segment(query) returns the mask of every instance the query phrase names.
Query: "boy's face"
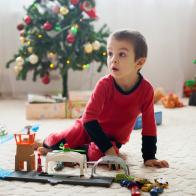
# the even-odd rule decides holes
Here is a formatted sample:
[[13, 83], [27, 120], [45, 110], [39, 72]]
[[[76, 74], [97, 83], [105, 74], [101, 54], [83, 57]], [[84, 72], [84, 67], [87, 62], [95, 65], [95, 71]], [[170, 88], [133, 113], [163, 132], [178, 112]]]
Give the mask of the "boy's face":
[[111, 74], [114, 78], [119, 78], [124, 79], [129, 78], [135, 75], [142, 66], [139, 59], [135, 61], [135, 56], [133, 47], [131, 43], [125, 40], [116, 40], [116, 39], [112, 37], [113, 38], [109, 38], [107, 46], [107, 63], [109, 70]]

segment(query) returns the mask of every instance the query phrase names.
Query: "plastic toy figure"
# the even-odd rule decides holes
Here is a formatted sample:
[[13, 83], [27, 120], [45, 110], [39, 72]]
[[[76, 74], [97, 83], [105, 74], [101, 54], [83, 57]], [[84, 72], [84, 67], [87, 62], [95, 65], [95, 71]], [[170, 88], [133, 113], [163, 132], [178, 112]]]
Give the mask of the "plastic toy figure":
[[37, 165], [37, 172], [40, 173], [42, 172], [42, 166], [40, 154], [38, 154]]

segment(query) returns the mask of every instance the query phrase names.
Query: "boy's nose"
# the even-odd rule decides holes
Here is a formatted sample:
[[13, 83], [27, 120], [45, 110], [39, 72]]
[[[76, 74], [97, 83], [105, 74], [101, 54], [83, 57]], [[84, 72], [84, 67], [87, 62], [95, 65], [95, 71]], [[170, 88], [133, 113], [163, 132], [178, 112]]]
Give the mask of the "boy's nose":
[[113, 58], [112, 61], [112, 63], [117, 64], [119, 63], [119, 60], [117, 58]]

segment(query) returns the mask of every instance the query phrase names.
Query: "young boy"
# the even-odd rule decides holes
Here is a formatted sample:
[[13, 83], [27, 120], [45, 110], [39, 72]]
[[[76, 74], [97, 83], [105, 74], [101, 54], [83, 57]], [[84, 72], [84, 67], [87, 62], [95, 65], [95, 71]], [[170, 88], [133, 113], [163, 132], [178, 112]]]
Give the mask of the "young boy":
[[142, 152], [145, 165], [155, 167], [169, 167], [168, 161], [162, 160], [158, 160], [155, 158], [157, 137], [156, 126], [154, 117], [153, 90], [151, 85], [139, 72], [145, 63], [147, 55], [147, 45], [144, 37], [139, 32], [124, 30], [115, 32], [109, 37], [107, 45], [107, 51], [108, 55], [107, 60], [108, 67], [110, 74], [100, 79], [97, 83], [83, 114], [81, 118], [76, 120], [75, 124], [70, 128], [64, 131], [50, 134], [44, 141], [43, 146], [38, 149], [42, 155], [50, 151], [59, 148], [60, 143], [68, 143], [70, 148], [77, 148], [88, 144], [88, 151], [87, 155], [89, 160], [96, 160], [102, 156], [107, 155], [111, 155], [118, 156], [120, 146], [129, 141], [129, 138], [134, 126], [137, 117], [141, 112], [143, 125], [142, 132]]

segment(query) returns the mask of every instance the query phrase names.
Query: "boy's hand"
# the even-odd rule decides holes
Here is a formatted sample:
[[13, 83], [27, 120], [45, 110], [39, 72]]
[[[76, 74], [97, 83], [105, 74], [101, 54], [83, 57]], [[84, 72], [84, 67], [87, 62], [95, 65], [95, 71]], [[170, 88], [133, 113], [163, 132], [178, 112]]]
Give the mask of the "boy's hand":
[[105, 155], [109, 155], [118, 156], [114, 148], [115, 147], [112, 147], [108, 149], [105, 153]]
[[[112, 147], [108, 149], [105, 153], [105, 155], [109, 155], [118, 156], [114, 148], [115, 147]], [[109, 164], [109, 169], [112, 170], [116, 170], [120, 169], [120, 165], [116, 164]]]
[[144, 165], [145, 163], [145, 166], [155, 167], [162, 168], [168, 168], [169, 166], [168, 162], [164, 160], [160, 160], [152, 159], [153, 160], [149, 160], [145, 161]]

